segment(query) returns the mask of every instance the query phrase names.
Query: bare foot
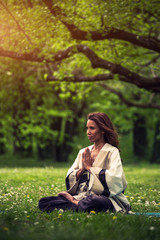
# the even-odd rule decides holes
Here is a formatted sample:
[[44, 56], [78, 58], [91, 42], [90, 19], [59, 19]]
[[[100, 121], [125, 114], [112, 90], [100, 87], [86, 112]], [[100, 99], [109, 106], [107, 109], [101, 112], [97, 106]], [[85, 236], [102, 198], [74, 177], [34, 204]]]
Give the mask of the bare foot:
[[71, 202], [76, 205], [78, 205], [78, 202], [80, 202], [73, 197], [73, 196], [68, 193], [64, 191], [62, 192], [61, 192], [57, 195], [62, 196], [63, 196]]

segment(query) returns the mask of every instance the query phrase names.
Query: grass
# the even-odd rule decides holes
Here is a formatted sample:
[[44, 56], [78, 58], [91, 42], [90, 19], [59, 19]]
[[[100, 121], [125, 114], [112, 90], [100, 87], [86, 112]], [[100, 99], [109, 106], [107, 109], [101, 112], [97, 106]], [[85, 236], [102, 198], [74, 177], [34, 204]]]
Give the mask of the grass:
[[[39, 199], [44, 196], [56, 195], [60, 191], [65, 190], [65, 184], [64, 180], [67, 172], [68, 166], [62, 167], [62, 165], [53, 165], [55, 166], [37, 167], [30, 168], [24, 167], [4, 167], [0, 169], [0, 239], [17, 239], [15, 240], [23, 239], [40, 239], [51, 240], [72, 239], [94, 239], [103, 239], [126, 240], [134, 239], [138, 240], [142, 239], [147, 240], [160, 240], [160, 218], [140, 215], [125, 215], [110, 213], [82, 213], [64, 212], [56, 210], [50, 214], [44, 213], [38, 210], [37, 205]], [[157, 165], [131, 166], [124, 166], [125, 173], [129, 184], [125, 193], [131, 203], [133, 212], [160, 212], [159, 166]]]

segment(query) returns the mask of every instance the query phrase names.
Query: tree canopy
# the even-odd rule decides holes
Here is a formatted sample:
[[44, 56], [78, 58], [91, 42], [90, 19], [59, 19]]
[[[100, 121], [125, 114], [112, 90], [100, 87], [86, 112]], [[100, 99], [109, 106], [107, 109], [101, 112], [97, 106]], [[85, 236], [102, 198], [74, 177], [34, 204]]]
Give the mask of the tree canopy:
[[[88, 82], [99, 82], [103, 88], [115, 94], [124, 102], [129, 106], [134, 106], [146, 108], [160, 108], [159, 101], [160, 84], [159, 69], [159, 57], [160, 50], [159, 29], [160, 25], [159, 12], [159, 3], [155, 0], [150, 1], [140, 0], [116, 0], [112, 1], [108, 0], [89, 0], [91, 1], [77, 0], [62, 1], [38, 0], [34, 1], [30, 0], [21, 1], [11, 0], [1, 1], [0, 2], [1, 19], [0, 30], [0, 56], [15, 59], [19, 61], [25, 61], [25, 67], [29, 68], [27, 61], [36, 63], [34, 69], [44, 81]], [[126, 89], [130, 92], [128, 97], [126, 93]]]

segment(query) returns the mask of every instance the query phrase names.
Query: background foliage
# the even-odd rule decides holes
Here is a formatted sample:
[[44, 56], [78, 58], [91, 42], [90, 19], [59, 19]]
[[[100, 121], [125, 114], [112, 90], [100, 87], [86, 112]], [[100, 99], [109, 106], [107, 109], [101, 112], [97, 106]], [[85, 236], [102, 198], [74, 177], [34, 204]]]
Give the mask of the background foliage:
[[85, 123], [87, 113], [91, 111], [103, 111], [108, 114], [116, 126], [119, 132], [123, 159], [127, 162], [143, 160], [153, 162], [160, 162], [160, 101], [159, 54], [160, 50], [159, 31], [159, 3], [155, 1], [139, 1], [117, 0], [113, 1], [93, 0], [88, 1], [78, 0], [61, 1], [33, 0], [20, 1], [12, 0], [0, 0], [0, 113], [0, 154], [18, 155], [25, 157], [33, 157], [40, 160], [49, 158], [55, 161], [65, 161], [73, 159], [77, 153], [78, 149], [88, 144], [85, 135]]

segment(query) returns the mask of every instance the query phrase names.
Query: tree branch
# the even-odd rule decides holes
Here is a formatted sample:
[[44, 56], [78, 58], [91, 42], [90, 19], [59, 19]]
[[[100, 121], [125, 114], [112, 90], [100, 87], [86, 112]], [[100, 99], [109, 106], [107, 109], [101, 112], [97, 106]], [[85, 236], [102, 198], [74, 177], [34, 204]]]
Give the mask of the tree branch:
[[[45, 61], [45, 57], [39, 57], [38, 54], [38, 49], [35, 49], [35, 51], [28, 53], [17, 53], [12, 51], [4, 50], [1, 46], [0, 49], [0, 56], [7, 57], [19, 60], [22, 60], [36, 62], [41, 62]], [[48, 59], [48, 62], [52, 62], [54, 61], [49, 61]]]
[[77, 45], [77, 50], [85, 55], [89, 59], [91, 63], [93, 68], [101, 68], [106, 69], [113, 73], [114, 74], [118, 74], [121, 81], [130, 83], [135, 85], [139, 87], [139, 88], [143, 88], [156, 92], [160, 92], [160, 79], [159, 77], [151, 78], [145, 78], [134, 72], [133, 72], [126, 68], [118, 64], [115, 64], [101, 58], [97, 56], [95, 52], [86, 46], [84, 45]]
[[128, 100], [124, 97], [122, 93], [112, 88], [106, 84], [102, 84], [104, 83], [100, 84], [104, 89], [118, 96], [120, 100], [124, 103], [129, 107], [145, 108], [158, 109], [160, 109], [160, 105], [154, 104], [150, 102], [148, 103], [135, 103]]
[[19, 23], [11, 12], [6, 6], [5, 4], [0, 1], [0, 3], [9, 14], [13, 19], [21, 32], [22, 32], [27, 39], [30, 44], [32, 44], [30, 37], [28, 36], [20, 25]]
[[144, 64], [137, 64], [142, 67], [140, 68], [144, 68], [147, 67], [153, 63], [155, 63], [159, 60], [160, 56], [160, 55], [155, 56], [153, 59], [152, 59], [146, 63]]
[[62, 18], [66, 17], [67, 19], [67, 15], [58, 7], [53, 5], [53, 2], [49, 0], [43, 0], [43, 1], [48, 8], [52, 15], [59, 18], [59, 19], [67, 28], [71, 34], [71, 35], [73, 39], [91, 41], [95, 41], [107, 39], [117, 39], [129, 42], [135, 45], [158, 52], [160, 52], [160, 41], [157, 39], [149, 37], [144, 36], [140, 36], [126, 31], [114, 28], [107, 27], [102, 31], [103, 30], [97, 31], [84, 31], [78, 28], [76, 25], [68, 23], [68, 22], [63, 20]]
[[63, 82], [61, 81], [74, 82], [94, 82], [106, 80], [110, 80], [114, 78], [114, 75], [112, 74], [99, 74], [95, 76], [82, 76], [76, 75], [78, 76], [74, 75], [73, 77], [64, 77], [63, 80], [60, 80], [53, 76], [50, 76], [50, 74], [47, 78], [47, 81], [59, 81]]
[[39, 50], [35, 48], [34, 52], [28, 53], [23, 53], [21, 54], [10, 51], [6, 51], [1, 48], [0, 49], [0, 56], [10, 57], [15, 59], [31, 61], [38, 62], [53, 62], [51, 63], [57, 62], [70, 57], [70, 56], [79, 53], [83, 53], [90, 61], [93, 69], [94, 68], [101, 68], [107, 70], [109, 70], [114, 76], [114, 74], [118, 74], [120, 81], [125, 82], [136, 85], [140, 88], [142, 88], [155, 92], [160, 92], [160, 77], [148, 78], [143, 77], [136, 73], [131, 71], [128, 69], [118, 64], [115, 64], [99, 57], [98, 56], [95, 52], [85, 45], [75, 45], [77, 46], [72, 46], [66, 49], [67, 50], [60, 51], [56, 54], [55, 55], [54, 54], [52, 59], [46, 59], [44, 56], [40, 57], [38, 56]]

